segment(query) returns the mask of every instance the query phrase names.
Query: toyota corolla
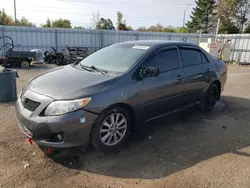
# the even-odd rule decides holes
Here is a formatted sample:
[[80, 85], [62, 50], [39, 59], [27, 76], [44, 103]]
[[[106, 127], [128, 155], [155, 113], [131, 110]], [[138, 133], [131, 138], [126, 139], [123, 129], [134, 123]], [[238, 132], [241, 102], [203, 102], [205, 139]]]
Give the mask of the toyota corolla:
[[198, 104], [204, 111], [211, 111], [219, 99], [227, 78], [227, 68], [224, 62], [214, 58], [205, 51], [196, 45], [183, 42], [159, 41], [129, 41], [108, 46], [92, 54], [80, 62], [54, 69], [30, 80], [19, 95], [16, 107], [17, 116], [20, 128], [25, 135], [40, 146], [46, 147], [50, 150], [56, 148], [61, 149], [65, 148], [86, 147], [91, 144], [100, 151], [107, 151], [120, 147], [126, 141], [133, 126], [139, 123], [149, 121]]

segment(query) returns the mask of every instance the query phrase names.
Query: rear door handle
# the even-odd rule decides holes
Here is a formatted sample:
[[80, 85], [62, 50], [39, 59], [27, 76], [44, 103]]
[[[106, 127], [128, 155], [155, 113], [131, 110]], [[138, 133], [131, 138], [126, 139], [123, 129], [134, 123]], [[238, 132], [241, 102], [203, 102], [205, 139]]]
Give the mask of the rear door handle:
[[204, 76], [202, 75], [198, 75], [196, 76], [192, 77], [194, 78], [200, 78]]
[[177, 80], [182, 80], [183, 78], [183, 76], [179, 75], [177, 76]]

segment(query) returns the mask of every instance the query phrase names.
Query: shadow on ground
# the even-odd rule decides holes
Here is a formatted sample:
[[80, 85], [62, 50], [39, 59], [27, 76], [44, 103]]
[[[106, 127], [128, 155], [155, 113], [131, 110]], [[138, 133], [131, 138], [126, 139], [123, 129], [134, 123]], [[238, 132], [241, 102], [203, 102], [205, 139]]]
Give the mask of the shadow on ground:
[[250, 100], [235, 97], [223, 96], [221, 100], [212, 113], [206, 113], [202, 112], [196, 108], [192, 108], [177, 114], [169, 116], [147, 124], [143, 124], [138, 126], [135, 132], [132, 136], [128, 145], [120, 151], [102, 154], [97, 153], [92, 149], [83, 154], [76, 163], [68, 163], [64, 161], [59, 162], [67, 167], [79, 170], [108, 176], [124, 178], [154, 179], [164, 177], [174, 173], [185, 169], [197, 164], [202, 161], [227, 153], [233, 153], [239, 155], [249, 156], [249, 154], [236, 151], [245, 147], [249, 146], [250, 140], [249, 116]]

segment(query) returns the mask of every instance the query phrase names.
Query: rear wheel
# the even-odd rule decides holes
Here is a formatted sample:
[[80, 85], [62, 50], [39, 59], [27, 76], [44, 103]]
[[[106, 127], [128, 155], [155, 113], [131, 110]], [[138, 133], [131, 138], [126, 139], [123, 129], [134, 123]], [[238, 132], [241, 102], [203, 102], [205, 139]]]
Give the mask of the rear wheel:
[[201, 105], [202, 109], [205, 111], [211, 111], [214, 107], [215, 106], [217, 101], [219, 98], [220, 93], [217, 85], [215, 84], [211, 84], [211, 85], [206, 92], [204, 96], [203, 101]]
[[110, 151], [121, 147], [123, 143], [127, 140], [130, 131], [131, 125], [131, 119], [128, 112], [124, 109], [119, 107], [117, 107], [108, 110], [102, 113], [98, 119], [95, 124], [95, 127], [93, 128], [91, 138], [93, 146], [97, 148], [98, 151]]
[[24, 69], [28, 69], [30, 67], [30, 63], [27, 61], [22, 61], [21, 63], [21, 67]]

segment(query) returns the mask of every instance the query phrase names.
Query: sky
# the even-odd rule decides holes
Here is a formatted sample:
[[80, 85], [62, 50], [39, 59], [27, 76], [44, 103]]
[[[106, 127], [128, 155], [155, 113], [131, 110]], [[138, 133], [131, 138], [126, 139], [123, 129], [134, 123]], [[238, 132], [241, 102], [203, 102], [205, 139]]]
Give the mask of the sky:
[[[24, 16], [30, 21], [34, 23], [38, 26], [46, 22], [47, 18], [54, 20], [59, 18], [68, 19], [70, 20], [73, 26], [91, 27], [93, 23], [93, 18], [92, 14], [99, 11], [101, 17], [112, 19], [114, 26], [117, 21], [116, 12], [120, 10], [123, 14], [127, 24], [135, 28], [142, 26], [148, 27], [160, 23], [165, 26], [170, 25], [176, 27], [181, 27], [183, 23], [184, 10], [186, 9], [186, 21], [188, 21], [193, 7], [195, 6], [195, 0], [16, 0], [17, 14], [17, 18], [19, 19]], [[0, 9], [5, 9], [6, 12], [14, 18], [14, 0], [0, 0]]]

